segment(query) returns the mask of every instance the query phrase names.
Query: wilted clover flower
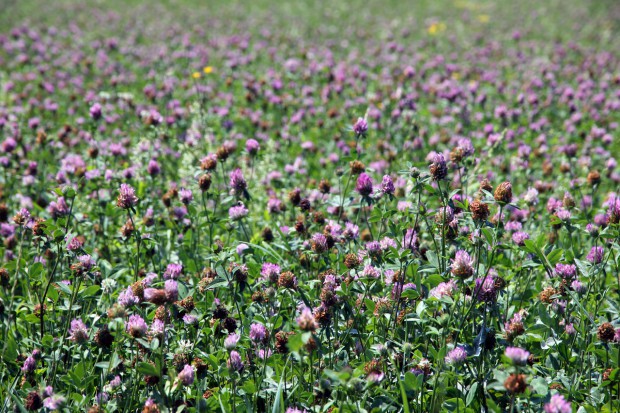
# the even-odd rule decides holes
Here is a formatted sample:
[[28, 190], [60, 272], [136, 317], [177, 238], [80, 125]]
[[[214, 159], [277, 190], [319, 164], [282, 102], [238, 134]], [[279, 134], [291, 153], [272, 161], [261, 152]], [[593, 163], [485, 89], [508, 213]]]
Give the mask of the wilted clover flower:
[[321, 233], [317, 233], [312, 236], [311, 242], [312, 248], [312, 249], [315, 253], [320, 254], [324, 253], [325, 252], [329, 249], [327, 237]]
[[505, 351], [505, 355], [511, 360], [513, 364], [521, 366], [527, 364], [528, 358], [531, 354], [529, 352], [523, 349], [516, 347], [507, 347]]
[[502, 203], [506, 204], [512, 202], [512, 186], [510, 182], [503, 182], [497, 187], [494, 193], [494, 198], [498, 203]]
[[29, 211], [25, 208], [22, 208], [13, 218], [13, 222], [18, 225], [23, 226], [27, 224], [31, 219], [31, 215]]
[[41, 398], [41, 397], [37, 391], [30, 391], [28, 394], [24, 403], [24, 408], [25, 406], [26, 410], [32, 411], [39, 410], [43, 405]]
[[609, 342], [614, 340], [615, 336], [615, 332], [616, 332], [612, 324], [608, 322], [605, 322], [598, 327], [597, 332], [597, 336], [601, 341], [605, 342]]
[[121, 184], [118, 198], [117, 199], [117, 206], [124, 209], [129, 209], [135, 206], [138, 202], [138, 198], [136, 197], [134, 188], [127, 184]]
[[153, 399], [149, 397], [145, 402], [144, 405], [144, 409], [141, 411], [144, 413], [156, 413], [160, 412], [159, 408], [157, 404]]
[[458, 346], [453, 349], [449, 351], [445, 358], [445, 362], [448, 364], [455, 365], [457, 366], [462, 364], [466, 360], [467, 356], [467, 352], [464, 347]]
[[515, 374], [513, 373], [505, 380], [504, 385], [507, 391], [513, 394], [520, 394], [524, 392], [527, 388], [526, 376], [523, 374]]
[[570, 402], [566, 401], [562, 395], [558, 394], [554, 394], [551, 398], [549, 403], [544, 405], [544, 409], [545, 413], [572, 413], [572, 408]]
[[514, 314], [511, 320], [505, 322], [504, 327], [506, 332], [506, 336], [508, 341], [512, 341], [516, 337], [524, 333], [524, 328], [523, 321], [527, 314], [526, 310], [521, 310]]
[[217, 166], [218, 159], [216, 154], [213, 153], [209, 154], [200, 160], [201, 165], [201, 169], [210, 171], [215, 169]]
[[472, 218], [476, 221], [486, 221], [489, 215], [489, 209], [488, 205], [484, 203], [479, 200], [475, 200], [469, 205], [469, 209], [472, 214]]
[[310, 308], [304, 306], [299, 317], [297, 319], [297, 323], [299, 327], [302, 331], [315, 331], [318, 327], [317, 323], [313, 314]]
[[458, 250], [456, 254], [451, 266], [451, 273], [456, 276], [460, 278], [467, 278], [473, 275], [474, 269], [472, 265], [473, 261], [467, 252], [463, 250]]
[[434, 155], [433, 160], [429, 168], [430, 173], [433, 180], [438, 181], [445, 179], [447, 176], [448, 170], [446, 161], [443, 154], [439, 153], [439, 154]]

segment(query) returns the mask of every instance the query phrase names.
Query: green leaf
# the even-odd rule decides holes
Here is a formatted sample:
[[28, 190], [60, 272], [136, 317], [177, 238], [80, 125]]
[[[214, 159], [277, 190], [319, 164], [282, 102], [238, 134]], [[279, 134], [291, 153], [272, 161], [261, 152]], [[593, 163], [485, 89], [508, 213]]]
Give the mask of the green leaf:
[[301, 334], [295, 334], [289, 337], [287, 345], [289, 349], [289, 351], [293, 352], [297, 352], [301, 349], [303, 345], [302, 336]]
[[[272, 409], [272, 413], [284, 412], [284, 403], [282, 403], [282, 399], [284, 380], [284, 374], [282, 374], [280, 380], [279, 384], [276, 391], [276, 395]], [[287, 361], [284, 367], [283, 372], [284, 370], [285, 372], [288, 365], [288, 361], [291, 359], [287, 359]]]
[[399, 384], [403, 408], [405, 413], [410, 413], [409, 405], [407, 396], [403, 380], [399, 380]]
[[540, 395], [544, 398], [548, 393], [548, 385], [545, 379], [541, 377], [536, 377], [530, 383], [536, 394]]
[[555, 266], [560, 260], [563, 254], [563, 250], [561, 249], [554, 249], [547, 255], [547, 259], [552, 266]]
[[81, 291], [80, 295], [84, 298], [90, 297], [95, 295], [102, 288], [98, 285], [93, 285], [88, 287]]
[[156, 367], [148, 363], [144, 362], [141, 362], [137, 365], [136, 369], [138, 373], [149, 376], [153, 376], [160, 377], [159, 371], [158, 371]]
[[62, 292], [68, 295], [71, 295], [71, 290], [69, 286], [63, 282], [59, 282], [55, 284]]
[[469, 406], [473, 400], [476, 395], [478, 387], [478, 382], [474, 382], [469, 391], [466, 397], [466, 406]]

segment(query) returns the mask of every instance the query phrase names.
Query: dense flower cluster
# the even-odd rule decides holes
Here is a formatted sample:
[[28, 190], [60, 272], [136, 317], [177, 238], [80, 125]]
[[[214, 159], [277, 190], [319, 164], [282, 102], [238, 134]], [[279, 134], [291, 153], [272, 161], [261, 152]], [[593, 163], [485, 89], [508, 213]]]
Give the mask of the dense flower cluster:
[[291, 2], [281, 9], [256, 2], [238, 8], [218, 0], [189, 8], [184, 2], [63, 2], [12, 2], [0, 17], [0, 375], [0, 411], [173, 412], [223, 411], [332, 412], [566, 412], [620, 411], [617, 362], [620, 345], [618, 274], [620, 263], [620, 63], [613, 2], [496, 2], [446, 1], [440, 7], [371, 1], [360, 7], [335, 3], [314, 13], [306, 2]]

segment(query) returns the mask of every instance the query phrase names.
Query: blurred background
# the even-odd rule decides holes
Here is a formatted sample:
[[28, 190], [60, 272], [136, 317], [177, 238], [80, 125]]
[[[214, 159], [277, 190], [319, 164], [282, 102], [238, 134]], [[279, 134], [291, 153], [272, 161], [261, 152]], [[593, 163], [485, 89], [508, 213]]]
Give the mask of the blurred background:
[[[235, 0], [157, 0], [151, 1], [125, 0], [57, 0], [46, 2], [39, 0], [0, 0], [0, 33], [20, 24], [64, 25], [68, 20], [82, 29], [87, 28], [93, 36], [115, 30], [118, 37], [127, 26], [137, 26], [142, 29], [143, 41], [157, 39], [161, 28], [182, 30], [197, 36], [241, 34], [282, 27], [290, 35], [282, 37], [329, 40], [335, 42], [331, 47], [347, 47], [359, 37], [370, 37], [383, 40], [393, 37], [432, 38], [451, 47], [466, 47], [473, 42], [494, 40], [502, 41], [516, 35], [535, 40], [587, 43], [594, 47], [610, 50], [619, 44], [620, 24], [620, 0], [594, 0], [590, 1], [568, 0], [523, 1], [505, 0], [406, 0], [288, 1], [260, 0], [247, 1]], [[99, 19], [109, 20], [115, 24], [96, 24]]]

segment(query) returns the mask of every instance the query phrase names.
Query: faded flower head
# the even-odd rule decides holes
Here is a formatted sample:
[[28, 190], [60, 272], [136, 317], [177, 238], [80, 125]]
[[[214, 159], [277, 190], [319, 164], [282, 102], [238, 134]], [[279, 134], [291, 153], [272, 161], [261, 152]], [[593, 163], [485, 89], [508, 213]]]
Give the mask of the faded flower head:
[[78, 343], [85, 343], [88, 339], [88, 331], [86, 326], [80, 318], [71, 321], [70, 327], [69, 331], [70, 339]]
[[301, 311], [300, 315], [297, 319], [297, 323], [299, 327], [302, 331], [315, 331], [318, 327], [314, 316], [310, 308], [304, 307]]
[[502, 182], [495, 190], [494, 195], [494, 199], [499, 203], [506, 204], [512, 202], [512, 186], [510, 182]]
[[439, 154], [434, 155], [433, 160], [429, 168], [430, 173], [434, 181], [438, 181], [442, 180], [446, 178], [448, 172], [447, 163], [443, 154], [439, 153]]

